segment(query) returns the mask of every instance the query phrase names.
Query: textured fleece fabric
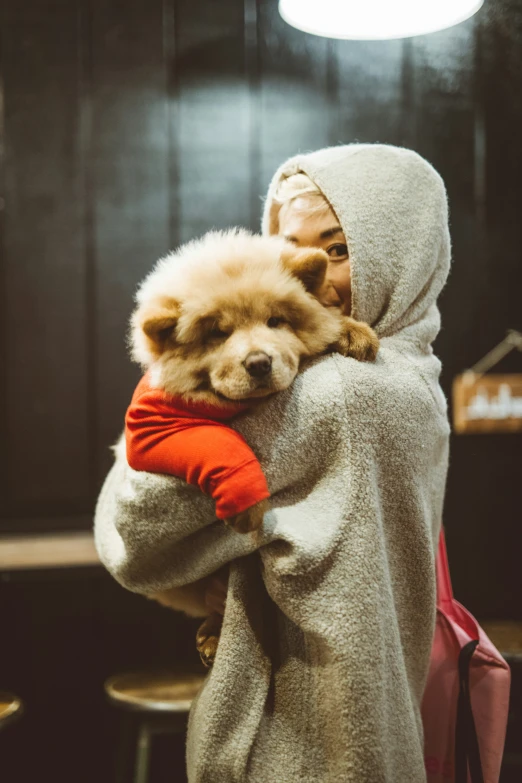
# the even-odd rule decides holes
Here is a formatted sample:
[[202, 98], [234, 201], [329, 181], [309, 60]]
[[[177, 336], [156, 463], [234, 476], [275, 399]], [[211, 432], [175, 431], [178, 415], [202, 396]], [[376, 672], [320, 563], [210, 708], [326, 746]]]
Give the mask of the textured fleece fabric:
[[263, 224], [264, 232], [274, 231], [271, 199], [278, 179], [301, 170], [316, 182], [331, 203], [347, 236], [352, 268], [354, 317], [371, 323], [382, 341], [376, 363], [363, 363], [336, 355], [318, 358], [297, 377], [292, 387], [232, 422], [258, 456], [272, 494], [271, 507], [258, 534], [239, 535], [214, 519], [213, 501], [179, 479], [131, 471], [121, 449], [100, 496], [96, 518], [96, 540], [101, 559], [117, 580], [131, 590], [145, 593], [191, 583], [231, 562], [229, 590], [217, 658], [191, 710], [187, 743], [189, 783], [419, 783], [425, 780], [420, 704], [427, 674], [435, 617], [435, 550], [440, 527], [448, 456], [448, 427], [445, 400], [438, 384], [440, 365], [430, 346], [440, 327], [436, 300], [449, 271], [450, 250], [446, 195], [440, 176], [412, 151], [380, 145], [348, 145], [292, 158], [278, 170], [270, 187]]
[[148, 372], [141, 380], [136, 389], [126, 415], [126, 451], [128, 464], [135, 470], [154, 472], [178, 476], [214, 498], [217, 519], [227, 519], [249, 508], [269, 496], [266, 479], [254, 454], [242, 436], [228, 425], [231, 419], [250, 407], [242, 403], [222, 407], [200, 402], [189, 403], [150, 385], [150, 376]]

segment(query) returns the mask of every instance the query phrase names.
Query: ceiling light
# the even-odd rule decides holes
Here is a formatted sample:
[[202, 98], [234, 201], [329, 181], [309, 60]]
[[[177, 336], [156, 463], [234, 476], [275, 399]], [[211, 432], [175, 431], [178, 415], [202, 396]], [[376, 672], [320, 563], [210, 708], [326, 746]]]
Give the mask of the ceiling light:
[[483, 4], [484, 0], [279, 0], [279, 10], [282, 18], [291, 25], [305, 32], [325, 37], [358, 40], [379, 40], [409, 37], [433, 32], [453, 26], [467, 19], [477, 12]]

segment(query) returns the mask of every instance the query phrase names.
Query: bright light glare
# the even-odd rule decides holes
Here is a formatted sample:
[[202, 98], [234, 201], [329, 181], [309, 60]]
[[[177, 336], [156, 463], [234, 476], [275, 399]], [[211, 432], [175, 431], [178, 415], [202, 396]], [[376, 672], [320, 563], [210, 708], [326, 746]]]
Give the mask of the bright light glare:
[[305, 32], [326, 37], [359, 40], [377, 40], [409, 37], [433, 32], [450, 27], [467, 19], [477, 12], [483, 4], [484, 0], [280, 0], [279, 5], [280, 14], [287, 23]]

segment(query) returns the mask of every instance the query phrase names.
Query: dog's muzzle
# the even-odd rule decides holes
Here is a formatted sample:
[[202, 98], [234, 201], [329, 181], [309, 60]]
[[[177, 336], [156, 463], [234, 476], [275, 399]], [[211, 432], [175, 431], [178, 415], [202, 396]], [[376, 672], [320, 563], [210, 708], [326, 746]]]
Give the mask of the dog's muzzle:
[[243, 363], [244, 366], [251, 377], [258, 379], [266, 378], [271, 372], [272, 366], [272, 358], [267, 354], [260, 351], [249, 353]]

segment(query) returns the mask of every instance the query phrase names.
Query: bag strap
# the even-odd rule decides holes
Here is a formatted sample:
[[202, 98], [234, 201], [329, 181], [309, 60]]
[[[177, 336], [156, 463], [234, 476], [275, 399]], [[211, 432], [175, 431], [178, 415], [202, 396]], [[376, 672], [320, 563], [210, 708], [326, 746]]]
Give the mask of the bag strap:
[[[472, 783], [484, 783], [478, 739], [472, 710], [469, 681], [469, 671], [472, 657], [479, 642], [475, 639], [466, 644], [460, 651], [458, 663], [459, 671], [459, 690], [455, 739], [455, 783], [468, 783], [468, 764]], [[448, 561], [444, 530], [441, 526], [436, 564], [437, 600], [437, 605], [450, 604], [454, 601]], [[447, 606], [448, 612], [451, 607]]]
[[459, 670], [459, 694], [457, 708], [457, 716], [455, 740], [455, 783], [468, 783], [468, 765], [472, 783], [485, 783], [481, 764], [479, 744], [473, 715], [470, 695], [469, 674], [471, 659], [478, 644], [478, 640], [472, 640], [461, 649], [458, 662]]
[[437, 604], [445, 603], [453, 601], [453, 593], [449, 569], [444, 529], [445, 528], [441, 527], [436, 562]]

